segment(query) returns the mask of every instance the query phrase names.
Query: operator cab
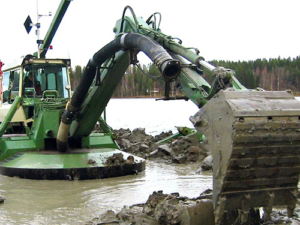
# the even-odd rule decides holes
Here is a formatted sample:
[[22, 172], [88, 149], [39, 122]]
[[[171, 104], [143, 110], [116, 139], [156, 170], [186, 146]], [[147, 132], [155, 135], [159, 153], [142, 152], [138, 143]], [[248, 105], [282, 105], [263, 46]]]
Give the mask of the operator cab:
[[69, 74], [70, 60], [68, 59], [45, 59], [35, 58], [34, 56], [28, 55], [21, 61], [13, 63], [2, 68], [3, 75], [2, 76], [2, 81], [0, 105], [0, 123], [3, 121], [16, 97], [18, 96], [23, 98], [22, 104], [16, 112], [11, 123], [17, 127], [31, 127], [32, 122], [38, 108], [50, 102], [58, 103], [69, 99], [71, 95]]
[[68, 83], [69, 85], [67, 74], [67, 69], [65, 65], [60, 64], [38, 63], [29, 64], [24, 66], [23, 71], [23, 80], [24, 88], [23, 97], [28, 98], [49, 98], [47, 97], [56, 98], [69, 98], [69, 92]]
[[2, 104], [11, 104], [14, 100], [17, 95], [24, 98], [70, 98], [70, 82], [68, 72], [68, 68], [70, 65], [70, 60], [52, 59], [39, 59], [32, 57], [27, 56], [21, 64], [15, 63], [9, 66], [9, 68], [3, 68], [3, 81], [1, 101]]

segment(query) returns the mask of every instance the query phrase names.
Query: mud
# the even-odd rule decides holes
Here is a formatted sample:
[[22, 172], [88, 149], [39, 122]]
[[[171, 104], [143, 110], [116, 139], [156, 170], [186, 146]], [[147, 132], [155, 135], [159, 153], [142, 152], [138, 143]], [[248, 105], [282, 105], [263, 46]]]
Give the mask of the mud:
[[[95, 225], [114, 224], [127, 225], [132, 224], [155, 225], [214, 225], [214, 219], [212, 199], [212, 191], [208, 189], [196, 198], [189, 198], [179, 195], [179, 193], [165, 194], [161, 191], [153, 192], [145, 203], [132, 205], [133, 206], [125, 206], [117, 213], [111, 210], [108, 210], [97, 218], [95, 218], [91, 221], [87, 222], [86, 225]], [[237, 209], [230, 212], [225, 212], [220, 225], [281, 225], [286, 224], [299, 225], [300, 221], [296, 212], [300, 213], [299, 207], [292, 218], [288, 218], [286, 210], [274, 210], [271, 214], [271, 220], [265, 221], [259, 209], [251, 209], [246, 216], [246, 220], [241, 218], [246, 215]]]
[[179, 193], [164, 194], [161, 190], [150, 195], [146, 203], [134, 205], [122, 208], [118, 214], [111, 210], [109, 210], [103, 214], [99, 218], [95, 218], [87, 224], [121, 224], [125, 225], [130, 224], [138, 224], [157, 225], [162, 224], [166, 225], [173, 224], [196, 224], [203, 223], [205, 220], [209, 224], [213, 224], [212, 204], [211, 195], [206, 193], [194, 199], [189, 199], [189, 198], [180, 196]]
[[[108, 210], [103, 214], [86, 224], [119, 224], [123, 225], [132, 224], [159, 225], [165, 224], [192, 225], [196, 224], [207, 225], [214, 225], [214, 213], [212, 201], [212, 190], [207, 190], [195, 198], [189, 198], [178, 195], [180, 193], [165, 194], [161, 191], [153, 192], [145, 203], [138, 204], [130, 206], [125, 206], [118, 212]], [[204, 170], [212, 170], [212, 157], [210, 152], [205, 143], [199, 143], [197, 139], [193, 135], [181, 137], [174, 139], [169, 142], [158, 145], [157, 142], [171, 135], [173, 132], [162, 133], [156, 136], [152, 136], [145, 133], [145, 129], [140, 128], [132, 131], [126, 129], [114, 130], [118, 136], [117, 141], [122, 150], [144, 158], [148, 160], [154, 160], [161, 163], [179, 163], [183, 164], [192, 163], [199, 163], [199, 169], [197, 172]], [[298, 203], [292, 218], [288, 218], [287, 214], [287, 210], [273, 209], [270, 221], [264, 221], [263, 209], [252, 209], [246, 214], [237, 209], [230, 212], [225, 212], [222, 219], [221, 225], [226, 225], [230, 224], [239, 225], [270, 225], [285, 224], [300, 225], [300, 220], [298, 215], [300, 211]]]
[[124, 159], [124, 155], [121, 153], [117, 153], [115, 154], [114, 154], [110, 157], [108, 157], [105, 163], [105, 164], [110, 166], [114, 165], [131, 164], [134, 162], [134, 157], [132, 155], [128, 156], [126, 160]]
[[139, 128], [132, 131], [129, 129], [125, 129], [113, 130], [118, 135], [116, 140], [122, 151], [128, 152], [140, 157], [150, 160], [154, 160], [161, 163], [168, 163], [166, 164], [175, 163], [179, 164], [194, 163], [199, 163], [200, 166], [199, 171], [204, 170], [212, 170], [212, 158], [209, 150], [206, 148], [204, 143], [200, 143], [195, 135], [190, 135], [176, 138], [171, 140], [167, 143], [157, 144], [157, 142], [166, 138], [173, 134], [172, 132], [164, 132], [158, 135], [154, 136], [149, 135], [145, 133], [145, 129]]

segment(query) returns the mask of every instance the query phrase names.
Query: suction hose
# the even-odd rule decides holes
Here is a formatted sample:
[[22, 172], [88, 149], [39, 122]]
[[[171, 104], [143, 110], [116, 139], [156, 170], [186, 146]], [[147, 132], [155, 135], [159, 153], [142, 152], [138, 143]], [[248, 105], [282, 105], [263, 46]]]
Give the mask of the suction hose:
[[95, 77], [97, 67], [99, 67], [107, 60], [119, 51], [123, 49], [128, 50], [139, 50], [144, 52], [155, 64], [160, 70], [165, 80], [172, 80], [180, 74], [181, 70], [180, 64], [178, 60], [174, 60], [167, 52], [165, 49], [152, 39], [144, 35], [132, 33], [128, 33], [118, 37], [98, 51], [93, 56], [89, 61], [86, 67], [80, 82], [75, 91], [70, 103], [68, 104], [62, 117], [57, 137], [57, 149], [62, 152], [68, 151], [68, 135], [71, 124], [80, 108]]

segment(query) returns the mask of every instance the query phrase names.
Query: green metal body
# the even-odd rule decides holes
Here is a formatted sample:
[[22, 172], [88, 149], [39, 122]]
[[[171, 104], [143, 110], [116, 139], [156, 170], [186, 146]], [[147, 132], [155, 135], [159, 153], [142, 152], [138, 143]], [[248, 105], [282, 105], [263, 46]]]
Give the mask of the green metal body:
[[[0, 154], [0, 173], [5, 175], [33, 179], [70, 179], [76, 179], [86, 179], [101, 178], [125, 175], [143, 171], [145, 167], [145, 160], [135, 156], [130, 161], [126, 159], [131, 155], [120, 151], [115, 141], [116, 137], [112, 130], [101, 117], [107, 104], [130, 62], [129, 52], [118, 52], [113, 59], [105, 63], [106, 68], [101, 69], [101, 86], [92, 86], [88, 95], [76, 120], [71, 125], [69, 140], [70, 150], [64, 154], [57, 152], [56, 143], [61, 117], [71, 96], [69, 72], [70, 60], [60, 59], [45, 59], [48, 48], [69, 5], [70, 0], [62, 0], [44, 40], [44, 44], [40, 46], [40, 58], [29, 55], [16, 64], [6, 65], [3, 69], [3, 83], [0, 110]], [[26, 87], [31, 73], [33, 78], [31, 87]], [[100, 132], [93, 132], [97, 121], [100, 125]], [[118, 163], [112, 163], [115, 157], [118, 157]]]
[[[116, 54], [114, 59], [109, 61], [105, 64], [105, 68], [101, 69], [101, 86], [93, 86], [84, 102], [80, 111], [80, 116], [71, 124], [70, 133], [70, 137], [79, 137], [88, 135], [92, 132], [97, 121], [104, 111], [111, 97], [119, 82], [123, 76], [130, 62], [129, 52], [120, 52]], [[106, 126], [106, 131], [109, 131]]]
[[[68, 72], [68, 68], [70, 64], [70, 60], [48, 59], [39, 59], [31, 56], [24, 59], [19, 63], [3, 68], [3, 74], [4, 80], [3, 87], [9, 99], [4, 99], [4, 93], [1, 97], [1, 103], [0, 112], [3, 117], [0, 118], [0, 133], [2, 137], [0, 140], [0, 160], [10, 157], [19, 152], [30, 151], [38, 151], [48, 149], [55, 145], [55, 139], [59, 127], [60, 117], [71, 94], [70, 90], [66, 90], [61, 86], [70, 84]], [[34, 74], [36, 85], [35, 87], [25, 87], [24, 79], [28, 78], [29, 68]], [[37, 85], [39, 85], [43, 93], [37, 94]]]
[[[2, 103], [0, 109], [1, 115], [5, 115], [1, 121], [0, 128], [0, 173], [9, 176], [18, 176], [22, 178], [37, 179], [89, 179], [102, 178], [132, 174], [136, 171], [140, 172], [145, 169], [145, 159], [134, 156], [133, 161], [126, 161], [130, 154], [120, 151], [118, 146], [115, 142], [116, 137], [112, 130], [100, 116], [104, 110], [112, 94], [128, 65], [129, 61], [129, 54], [125, 52], [116, 55], [115, 61], [111, 61], [109, 69], [103, 72], [102, 81], [103, 85], [92, 88], [85, 102], [78, 120], [73, 123], [69, 142], [72, 149], [65, 153], [59, 153], [56, 148], [56, 141], [61, 118], [67, 103], [70, 99], [71, 93], [69, 88], [70, 82], [68, 68], [70, 64], [70, 60], [48, 59], [39, 59], [28, 55], [21, 63], [4, 69], [4, 87], [8, 88], [5, 92], [8, 100]], [[31, 88], [25, 87], [25, 81], [31, 71], [36, 82], [36, 86]], [[92, 132], [97, 121], [99, 121], [101, 132]], [[118, 163], [111, 163], [113, 158], [118, 157]], [[40, 86], [41, 92], [40, 94], [37, 86]], [[119, 74], [118, 78], [112, 74]], [[4, 101], [4, 95], [0, 99]]]
[[[9, 66], [3, 69], [4, 75], [2, 106], [0, 110], [6, 114], [6, 118], [1, 120], [0, 133], [3, 137], [0, 140], [0, 161], [2, 160], [2, 171], [6, 171], [6, 166], [13, 167], [14, 163], [16, 168], [20, 167], [22, 161], [9, 160], [9, 164], [3, 163], [18, 154], [23, 156], [17, 160], [24, 158], [26, 166], [32, 157], [32, 165], [36, 165], [35, 161], [39, 158], [46, 169], [50, 169], [52, 164], [47, 165], [43, 163], [45, 151], [55, 151], [57, 138], [62, 115], [71, 97], [69, 71], [70, 61], [58, 59], [45, 59], [48, 48], [69, 5], [70, 0], [62, 0], [44, 40], [44, 44], [40, 48], [40, 58], [27, 56], [17, 64]], [[126, 70], [132, 61], [132, 51], [120, 51], [104, 62], [99, 70], [100, 74], [100, 85], [92, 84], [79, 112], [76, 113], [76, 118], [70, 125], [68, 136], [70, 150], [67, 154], [73, 155], [76, 149], [85, 149], [96, 150], [101, 157], [101, 149], [111, 149], [110, 157], [118, 147], [115, 142], [116, 137], [112, 130], [101, 117], [113, 93]], [[116, 23], [114, 30], [117, 37], [125, 32], [132, 32], [145, 35], [153, 39], [170, 51], [174, 58], [178, 59], [183, 66], [180, 74], [177, 79], [180, 84], [179, 89], [200, 108], [211, 98], [216, 88], [207, 83], [193, 68], [199, 66], [204, 59], [193, 51], [175, 42], [173, 38], [162, 33], [158, 27], [151, 26], [141, 18], [137, 18], [133, 12], [133, 17], [124, 17]], [[29, 72], [34, 74], [34, 84], [39, 83], [42, 94], [34, 87], [25, 87], [26, 80], [29, 76]], [[73, 164], [80, 168], [85, 168], [85, 164], [80, 163], [77, 157], [55, 154], [58, 162], [62, 156], [74, 160]], [[224, 75], [233, 81], [235, 89], [245, 89], [235, 78], [231, 71]], [[196, 131], [181, 128], [178, 135], [187, 135]], [[93, 132], [95, 126], [98, 121], [102, 132], [97, 133]], [[33, 152], [43, 152], [41, 154], [25, 156], [23, 152]], [[68, 168], [65, 163], [60, 164], [61, 169]], [[144, 169], [144, 161], [139, 160], [142, 167]], [[102, 158], [103, 162], [96, 165], [103, 165], [106, 158]], [[203, 136], [199, 133], [199, 140], [203, 140]], [[4, 104], [5, 96], [9, 96]], [[192, 64], [187, 64], [184, 58]]]
[[[136, 17], [132, 10], [133, 17], [128, 17], [126, 16], [117, 21], [114, 31], [117, 36], [123, 34], [121, 33], [130, 32], [139, 33], [148, 36], [166, 48], [172, 55], [176, 59], [180, 60], [182, 66], [181, 73], [178, 77], [179, 88], [185, 95], [189, 99], [200, 108], [204, 106], [207, 102], [217, 91], [215, 86], [212, 86], [200, 75], [193, 68], [207, 65], [202, 56], [198, 55], [198, 50], [194, 48], [193, 49], [185, 47], [174, 40], [178, 40], [178, 39], [167, 35], [161, 32], [160, 28], [152, 25], [152, 27], [141, 18]], [[230, 82], [235, 90], [247, 90], [237, 79], [234, 75], [234, 71], [226, 70], [224, 76], [228, 77], [226, 82]], [[208, 69], [216, 74], [215, 79], [212, 83], [217, 83], [218, 75], [219, 71], [213, 65], [209, 65]], [[190, 65], [186, 62], [190, 62]]]

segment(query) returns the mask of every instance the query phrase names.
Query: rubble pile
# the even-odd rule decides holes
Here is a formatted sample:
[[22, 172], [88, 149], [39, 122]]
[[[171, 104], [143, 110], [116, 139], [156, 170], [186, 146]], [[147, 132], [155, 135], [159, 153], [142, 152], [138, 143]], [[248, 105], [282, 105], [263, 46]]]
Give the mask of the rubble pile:
[[194, 199], [190, 199], [186, 197], [181, 197], [178, 193], [164, 194], [161, 190], [150, 195], [146, 203], [123, 207], [118, 214], [111, 210], [107, 211], [98, 218], [95, 218], [87, 224], [98, 224], [96, 225], [105, 224], [120, 224], [124, 225], [131, 224], [137, 224], [158, 225], [162, 224], [166, 225], [177, 224], [213, 224], [214, 219], [212, 205], [211, 194], [207, 195], [206, 194]]
[[[214, 225], [214, 213], [212, 199], [212, 191], [209, 189], [202, 193], [198, 198], [191, 198], [180, 196], [179, 193], [165, 194], [162, 191], [154, 192], [150, 195], [146, 203], [131, 205], [133, 206], [125, 206], [117, 213], [111, 210], [107, 210], [107, 211], [91, 221], [87, 222], [86, 225], [116, 225], [114, 224], [123, 225], [137, 224], [150, 225]], [[300, 224], [297, 213], [299, 213], [300, 209], [295, 209], [295, 215], [291, 218], [287, 218], [287, 210], [274, 210], [271, 214], [271, 220], [267, 221], [263, 221], [263, 217], [259, 209], [250, 209], [246, 217], [246, 221], [242, 216], [243, 214], [241, 210], [233, 210], [230, 212], [225, 212], [220, 225], [282, 225], [287, 224], [296, 225]]]
[[[118, 224], [122, 225], [133, 224], [157, 225], [166, 224], [178, 224], [183, 225], [187, 224], [191, 225], [195, 224], [208, 225], [214, 224], [213, 206], [211, 198], [212, 194], [210, 189], [201, 194], [198, 198], [192, 199], [180, 196], [178, 193], [164, 194], [162, 191], [154, 192], [149, 197], [146, 203], [131, 205], [133, 206], [125, 206], [117, 213], [111, 210], [107, 211], [98, 218], [95, 218], [87, 224]], [[174, 163], [178, 164], [191, 163], [199, 163], [200, 167], [198, 171], [205, 170], [212, 170], [212, 156], [209, 149], [205, 143], [200, 143], [195, 135], [182, 136], [160, 144], [158, 142], [172, 135], [172, 132], [164, 132], [156, 136], [147, 135], [144, 128], [139, 128], [132, 131], [129, 129], [122, 129], [113, 131], [117, 134], [117, 142], [122, 150], [149, 160], [154, 160], [160, 163]], [[248, 214], [246, 223], [241, 220], [241, 213], [238, 209], [231, 212], [225, 212], [221, 225], [233, 224], [238, 225], [254, 225], [259, 224], [263, 225], [288, 224], [300, 224], [300, 220], [298, 214], [300, 209], [297, 207], [293, 218], [288, 218], [286, 210], [273, 209], [270, 221], [263, 221], [263, 213], [258, 209], [251, 209]]]
[[[113, 225], [117, 224], [122, 225], [136, 224], [153, 225], [199, 225], [213, 225], [215, 220], [212, 199], [212, 190], [208, 189], [202, 193], [196, 198], [191, 198], [180, 196], [179, 193], [164, 194], [163, 191], [153, 192], [145, 203], [136, 204], [131, 206], [125, 206], [118, 212], [108, 210], [97, 218], [85, 223], [91, 225]], [[160, 135], [152, 136], [145, 133], [145, 129], [139, 128], [132, 131], [128, 129], [122, 129], [113, 131], [117, 134], [117, 142], [122, 150], [144, 158], [150, 160], [154, 160], [160, 163], [174, 163], [178, 164], [189, 163], [199, 163], [200, 167], [199, 171], [204, 170], [212, 170], [212, 156], [209, 149], [205, 143], [200, 143], [194, 134], [175, 138], [161, 144], [157, 144], [162, 140], [172, 135], [172, 132], [161, 133]], [[247, 214], [241, 210], [233, 210], [230, 212], [225, 212], [221, 221], [221, 225], [276, 225], [291, 224], [293, 225], [300, 224], [300, 220], [298, 215], [300, 209], [297, 205], [293, 218], [288, 218], [286, 210], [273, 209], [270, 221], [264, 221], [263, 210], [251, 208]], [[110, 164], [119, 163], [125, 161], [122, 155], [114, 155], [106, 162]]]
[[203, 144], [199, 143], [196, 135], [190, 135], [179, 137], [175, 139], [171, 139], [170, 142], [159, 144], [156, 143], [166, 138], [173, 134], [172, 131], [168, 132], [164, 132], [157, 136], [153, 136], [146, 134], [144, 128], [139, 128], [132, 131], [132, 133], [130, 129], [125, 129], [113, 130], [117, 135], [116, 141], [120, 147], [122, 151], [128, 152], [132, 154], [146, 159], [153, 160], [164, 163], [189, 163], [191, 162], [200, 163], [204, 162], [202, 169], [205, 170], [212, 170], [212, 158], [208, 149], [206, 148], [202, 148]]

